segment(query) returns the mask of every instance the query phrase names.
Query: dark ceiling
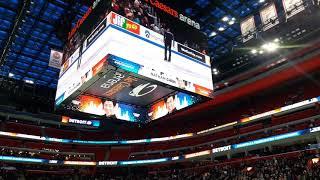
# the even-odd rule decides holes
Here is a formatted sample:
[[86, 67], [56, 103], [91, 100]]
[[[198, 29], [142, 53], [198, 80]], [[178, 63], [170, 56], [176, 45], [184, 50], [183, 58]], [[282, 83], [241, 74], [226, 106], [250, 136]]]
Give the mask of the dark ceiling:
[[[0, 0], [0, 62], [4, 64], [0, 68], [0, 75], [24, 81], [29, 80], [39, 85], [56, 88], [59, 70], [48, 66], [49, 57], [51, 48], [61, 50], [64, 45], [64, 40], [68, 32], [78, 19], [87, 11], [88, 7], [92, 1], [88, 0]], [[182, 11], [187, 15], [199, 21], [202, 26], [202, 31], [208, 35], [209, 53], [213, 60], [213, 68], [219, 68], [220, 74], [219, 81], [232, 75], [250, 69], [254, 65], [260, 64], [251, 60], [258, 58], [245, 53], [239, 53], [234, 50], [247, 45], [239, 44], [240, 26], [239, 22], [247, 16], [253, 14], [256, 20], [261, 8], [271, 2], [266, 0], [181, 0], [171, 1], [173, 0], [163, 0], [165, 3]], [[284, 18], [282, 0], [274, 0], [280, 18]], [[223, 21], [223, 17], [228, 17], [229, 21]], [[258, 19], [257, 24], [261, 23]], [[320, 18], [318, 16], [317, 23]], [[305, 0], [311, 2], [312, 0]]]

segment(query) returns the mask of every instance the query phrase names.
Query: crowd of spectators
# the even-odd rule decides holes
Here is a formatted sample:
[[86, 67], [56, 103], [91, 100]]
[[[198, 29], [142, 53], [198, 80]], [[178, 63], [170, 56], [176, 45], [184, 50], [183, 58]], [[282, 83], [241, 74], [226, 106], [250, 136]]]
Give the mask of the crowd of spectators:
[[[152, 7], [147, 3], [140, 0], [113, 0], [112, 5], [112, 11], [124, 16], [129, 19], [156, 32], [160, 34], [164, 34], [165, 30], [165, 29], [169, 28], [173, 30], [167, 23], [163, 22], [163, 21], [154, 9], [153, 7]], [[178, 35], [184, 33], [178, 32], [180, 33], [174, 32], [174, 35], [177, 36], [177, 39], [184, 40], [180, 42], [184, 44], [184, 45], [196, 50], [204, 52], [201, 48], [197, 43], [188, 41], [185, 37], [178, 37]]]
[[[167, 180], [171, 179], [176, 180], [209, 180], [213, 179], [220, 180], [295, 180], [315, 180], [320, 179], [320, 166], [319, 157], [313, 153], [302, 152], [298, 155], [294, 156], [276, 156], [265, 159], [261, 158], [254, 161], [228, 164], [229, 165], [221, 165], [202, 167], [201, 168], [192, 166], [192, 168], [182, 169], [176, 169], [171, 166], [167, 168], [167, 171], [146, 171], [147, 168], [141, 167], [138, 169], [131, 170], [128, 167], [125, 173], [116, 175], [105, 169], [99, 169], [95, 171], [98, 173], [93, 173], [92, 169], [90, 170], [78, 169], [72, 170], [68, 167], [72, 173], [59, 174], [59, 167], [52, 168], [48, 165], [47, 168], [56, 173], [50, 174], [48, 170], [42, 175], [38, 173], [37, 174], [31, 173], [32, 171], [20, 167], [18, 168], [8, 167], [4, 168], [2, 167], [0, 171], [0, 180], [5, 179], [33, 179], [37, 180], [58, 179], [64, 179], [71, 180], [75, 179], [80, 180], [155, 180]], [[60, 173], [64, 171], [60, 169]], [[37, 168], [41, 168], [38, 165]], [[31, 166], [26, 166], [30, 168]]]
[[47, 159], [64, 160], [84, 160], [84, 161], [88, 160], [92, 160], [94, 159], [94, 155], [76, 154], [60, 153], [57, 151], [45, 149], [45, 150], [38, 151], [33, 149], [25, 150], [10, 148], [1, 148], [0, 156], [11, 156], [29, 158], [43, 158]]

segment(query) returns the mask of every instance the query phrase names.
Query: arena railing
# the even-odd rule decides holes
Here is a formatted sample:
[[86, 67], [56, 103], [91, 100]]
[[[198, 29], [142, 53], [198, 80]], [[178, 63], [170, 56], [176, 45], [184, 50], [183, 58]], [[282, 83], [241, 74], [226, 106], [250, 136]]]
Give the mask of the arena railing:
[[314, 105], [320, 101], [320, 95], [319, 97], [313, 98], [293, 104], [279, 108], [259, 114], [246, 118], [241, 119], [233, 122], [207, 129], [194, 133], [189, 133], [173, 136], [154, 138], [147, 139], [125, 140], [116, 141], [112, 140], [100, 141], [85, 140], [73, 139], [66, 139], [51, 137], [38, 136], [19, 133], [0, 131], [0, 136], [4, 136], [16, 138], [21, 138], [35, 140], [50, 142], [67, 143], [77, 144], [94, 145], [123, 145], [140, 144], [144, 144], [157, 142], [161, 142], [177, 140], [205, 135], [218, 131], [222, 130], [236, 126], [240, 126], [244, 124], [253, 122], [273, 116], [277, 115], [281, 115], [293, 112], [294, 111]]
[[[282, 124], [272, 126], [253, 131], [239, 134], [237, 134], [230, 136], [226, 134], [223, 138], [218, 137], [212, 140], [208, 139], [205, 143], [199, 143], [194, 145], [190, 144], [186, 146], [182, 146], [177, 148], [175, 148], [172, 146], [166, 146], [169, 148], [165, 149], [161, 149], [155, 150], [146, 149], [138, 151], [133, 151], [130, 155], [130, 157], [139, 158], [139, 156], [148, 156], [148, 155], [152, 156], [157, 155], [157, 156], [168, 154], [181, 151], [187, 151], [191, 149], [199, 149], [205, 147], [213, 147], [220, 144], [224, 144], [229, 141], [229, 142], [233, 140], [238, 140], [239, 137], [247, 137], [243, 140], [254, 139], [259, 138], [259, 135], [263, 134], [264, 135], [268, 134], [265, 132], [273, 132], [273, 135], [277, 135], [276, 130], [285, 128], [289, 126], [295, 126], [293, 130], [301, 130], [300, 126], [304, 128], [309, 127], [311, 120], [315, 119], [320, 118], [320, 114], [315, 116], [309, 117], [291, 122], [289, 122]], [[178, 145], [180, 144], [176, 143], [174, 143]]]
[[155, 164], [166, 163], [179, 162], [194, 158], [196, 158], [213, 155], [217, 153], [240, 150], [238, 149], [248, 148], [273, 142], [287, 140], [304, 136], [311, 135], [320, 135], [320, 126], [306, 129], [269, 137], [254, 140], [220, 147], [215, 148], [207, 150], [197, 152], [189, 154], [185, 154], [180, 156], [169, 157], [154, 159], [136, 160], [114, 161], [63, 161], [51, 159], [31, 158], [20, 157], [10, 156], [0, 156], [0, 161], [19, 163], [33, 163], [47, 165], [61, 165], [84, 166], [93, 166], [104, 167], [108, 166], [110, 167], [119, 166], [140, 165]]

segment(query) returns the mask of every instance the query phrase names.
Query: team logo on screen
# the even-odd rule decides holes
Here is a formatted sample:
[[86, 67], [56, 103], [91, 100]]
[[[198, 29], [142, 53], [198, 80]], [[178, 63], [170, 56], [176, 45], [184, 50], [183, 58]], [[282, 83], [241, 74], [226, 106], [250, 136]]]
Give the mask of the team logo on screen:
[[145, 32], [145, 36], [148, 38], [150, 38], [150, 31], [146, 30]]
[[154, 91], [157, 87], [157, 85], [150, 85], [150, 83], [146, 83], [148, 84], [142, 84], [133, 89], [129, 94], [130, 96], [137, 97], [141, 97], [149, 94]]

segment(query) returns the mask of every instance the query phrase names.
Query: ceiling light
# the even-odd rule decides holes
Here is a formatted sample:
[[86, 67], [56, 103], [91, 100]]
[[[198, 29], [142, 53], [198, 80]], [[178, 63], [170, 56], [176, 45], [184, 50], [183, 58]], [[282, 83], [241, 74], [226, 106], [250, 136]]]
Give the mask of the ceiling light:
[[9, 73], [8, 77], [9, 76], [10, 77], [14, 77], [14, 74], [13, 73]]
[[220, 73], [218, 71], [214, 71], [214, 75], [218, 75]]
[[31, 80], [25, 80], [26, 83], [30, 84], [34, 84], [35, 83]]
[[252, 49], [251, 52], [252, 54], [256, 54], [257, 52], [257, 50], [256, 49]]
[[220, 31], [224, 31], [226, 29], [223, 27], [219, 27], [218, 30]]
[[260, 49], [259, 54], [263, 54], [264, 52], [265, 51], [261, 50]]
[[225, 16], [222, 18], [222, 21], [226, 22], [229, 21], [229, 17]]
[[237, 19], [233, 17], [232, 20], [233, 21], [235, 21]]
[[213, 71], [217, 71], [216, 67], [215, 69], [214, 67]]
[[259, 3], [261, 3], [265, 2], [265, 0], [259, 0]]
[[280, 42], [279, 38], [275, 38], [277, 39], [273, 39], [275, 40], [273, 41], [277, 43]]
[[232, 21], [227, 22], [229, 23], [227, 24], [232, 25], [236, 22], [232, 20]]
[[210, 33], [209, 37], [213, 37], [217, 35], [218, 34], [214, 31]]

